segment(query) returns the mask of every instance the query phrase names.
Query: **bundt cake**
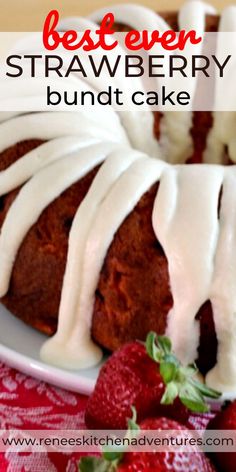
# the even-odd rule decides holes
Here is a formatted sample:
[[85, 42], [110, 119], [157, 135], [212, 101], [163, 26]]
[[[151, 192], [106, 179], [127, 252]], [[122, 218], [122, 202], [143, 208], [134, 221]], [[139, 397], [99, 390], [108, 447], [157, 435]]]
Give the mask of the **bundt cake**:
[[[47, 340], [40, 353], [44, 361], [70, 369], [84, 368], [98, 363], [102, 356], [102, 348], [112, 351], [131, 339], [144, 339], [150, 330], [170, 334], [175, 352], [183, 362], [197, 362], [209, 385], [222, 391], [236, 391], [236, 191], [236, 166], [226, 164], [235, 162], [234, 113], [187, 112], [183, 113], [117, 112], [111, 110], [101, 113], [69, 112], [18, 114], [2, 114], [0, 128], [0, 294], [2, 303], [15, 315], [31, 326], [53, 337]], [[154, 29], [167, 28], [203, 31], [229, 30], [236, 21], [236, 8], [227, 8], [219, 19], [213, 8], [197, 0], [185, 4], [179, 13], [164, 13], [159, 15], [142, 6], [124, 5], [108, 8], [114, 13], [118, 29]], [[90, 19], [67, 19], [60, 27], [69, 28], [71, 21], [80, 31], [93, 21], [99, 22], [106, 10], [93, 13]]]

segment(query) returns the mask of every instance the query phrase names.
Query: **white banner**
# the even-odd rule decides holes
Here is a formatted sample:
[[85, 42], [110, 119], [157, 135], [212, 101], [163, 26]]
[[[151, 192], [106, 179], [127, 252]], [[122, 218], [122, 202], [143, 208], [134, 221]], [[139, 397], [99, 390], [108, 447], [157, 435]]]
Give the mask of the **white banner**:
[[236, 452], [236, 430], [209, 431], [197, 430], [192, 431], [183, 429], [184, 430], [150, 431], [129, 432], [127, 436], [127, 431], [109, 431], [69, 430], [0, 430], [0, 452], [61, 452], [65, 453], [82, 452], [86, 452], [100, 453], [104, 450], [109, 451], [152, 452], [195, 452], [200, 449], [205, 452]]
[[142, 49], [128, 50], [125, 43], [125, 33], [116, 33], [117, 47], [109, 51], [99, 48], [88, 52], [81, 48], [70, 52], [60, 45], [51, 51], [44, 48], [42, 33], [0, 33], [0, 111], [14, 112], [39, 111], [75, 111], [82, 108], [90, 109], [111, 107], [120, 111], [126, 110], [181, 111], [236, 111], [236, 33], [205, 33], [199, 44], [186, 43], [185, 48], [168, 51], [158, 42], [148, 51]]

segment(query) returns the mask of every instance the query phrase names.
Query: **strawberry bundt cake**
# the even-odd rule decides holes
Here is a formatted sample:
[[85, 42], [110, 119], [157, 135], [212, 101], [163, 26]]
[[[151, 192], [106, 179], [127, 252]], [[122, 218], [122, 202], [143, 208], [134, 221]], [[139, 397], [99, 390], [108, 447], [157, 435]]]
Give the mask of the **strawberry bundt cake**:
[[[184, 362], [197, 362], [209, 385], [222, 391], [236, 390], [236, 165], [226, 165], [236, 161], [235, 113], [181, 112], [118, 112], [110, 109], [91, 113], [81, 110], [77, 112], [46, 112], [26, 114], [2, 114], [0, 128], [0, 294], [2, 303], [15, 315], [34, 328], [53, 336], [46, 341], [40, 353], [44, 361], [70, 369], [85, 368], [96, 364], [102, 359], [102, 348], [112, 351], [131, 339], [144, 339], [150, 330], [170, 335], [176, 355]], [[110, 8], [120, 29], [194, 29], [198, 32], [219, 30], [230, 31], [236, 24], [236, 8], [226, 8], [219, 19], [213, 8], [197, 0], [185, 4], [178, 14], [170, 13], [158, 15], [149, 9], [137, 5], [122, 5]], [[100, 21], [106, 10], [93, 13], [89, 20], [79, 18], [65, 20], [60, 27], [67, 29], [72, 23], [79, 31]]]

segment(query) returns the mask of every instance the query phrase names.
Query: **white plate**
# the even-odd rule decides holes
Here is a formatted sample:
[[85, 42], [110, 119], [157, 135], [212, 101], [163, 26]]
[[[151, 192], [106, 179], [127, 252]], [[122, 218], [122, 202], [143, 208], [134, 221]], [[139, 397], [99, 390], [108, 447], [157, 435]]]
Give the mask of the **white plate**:
[[[49, 365], [42, 362], [39, 356], [40, 348], [47, 337], [35, 330], [31, 328], [13, 316], [4, 306], [0, 304], [0, 359], [9, 365], [26, 374], [55, 385], [72, 391], [87, 395], [91, 394], [94, 388], [101, 366], [105, 359], [105, 355], [103, 362], [97, 366], [93, 368], [75, 371], [69, 371], [64, 369], [60, 369]], [[222, 401], [229, 400], [234, 400], [236, 397], [236, 393], [227, 393], [222, 396], [220, 400], [210, 402], [215, 406], [220, 405]]]
[[48, 365], [42, 362], [39, 357], [39, 351], [46, 337], [35, 330], [29, 327], [9, 313], [0, 303], [0, 359], [9, 365], [27, 374], [60, 387], [84, 394], [89, 395], [93, 390], [101, 365], [94, 368], [77, 371], [68, 371]]

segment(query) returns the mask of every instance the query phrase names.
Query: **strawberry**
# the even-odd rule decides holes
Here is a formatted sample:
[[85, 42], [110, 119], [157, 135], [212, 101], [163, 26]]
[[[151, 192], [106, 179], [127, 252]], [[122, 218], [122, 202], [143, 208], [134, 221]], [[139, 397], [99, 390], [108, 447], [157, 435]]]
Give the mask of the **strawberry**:
[[[215, 472], [215, 468], [204, 454], [197, 446], [186, 446], [185, 451], [180, 451], [172, 452], [168, 451], [162, 452], [119, 452], [115, 453], [111, 452], [104, 453], [101, 458], [89, 457], [84, 457], [79, 460], [79, 472], [168, 472]], [[166, 431], [171, 430], [188, 431], [188, 429], [175, 421], [163, 417], [158, 418], [151, 418], [146, 420], [141, 423], [140, 428], [145, 431], [150, 430]], [[132, 427], [134, 424], [134, 420], [132, 420]], [[191, 434], [189, 429], [189, 435]]]
[[218, 398], [220, 394], [206, 387], [195, 379], [196, 373], [195, 366], [183, 367], [172, 353], [170, 340], [164, 336], [158, 336], [152, 332], [147, 336], [146, 345], [140, 342], [132, 342], [125, 345], [113, 354], [101, 369], [94, 391], [88, 401], [85, 416], [85, 421], [88, 428], [93, 429], [126, 429], [127, 419], [130, 415], [131, 407], [135, 407], [138, 413], [138, 422], [150, 416], [167, 416], [186, 423], [189, 416], [189, 410], [202, 413], [208, 410], [203, 396]]
[[[209, 423], [207, 429], [212, 430], [236, 430], [236, 401], [230, 403], [226, 403], [221, 412], [218, 413]], [[220, 471], [225, 472], [235, 472], [236, 466], [236, 452], [220, 452], [220, 447], [218, 451], [211, 454], [212, 459], [219, 468]]]

